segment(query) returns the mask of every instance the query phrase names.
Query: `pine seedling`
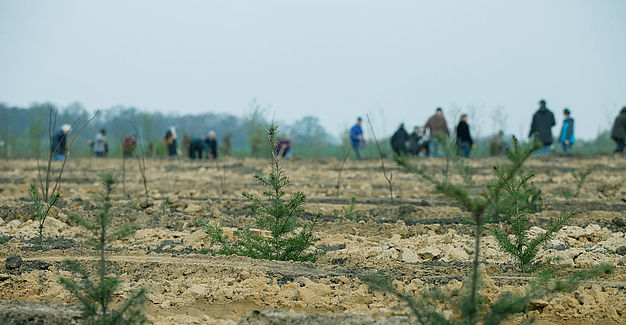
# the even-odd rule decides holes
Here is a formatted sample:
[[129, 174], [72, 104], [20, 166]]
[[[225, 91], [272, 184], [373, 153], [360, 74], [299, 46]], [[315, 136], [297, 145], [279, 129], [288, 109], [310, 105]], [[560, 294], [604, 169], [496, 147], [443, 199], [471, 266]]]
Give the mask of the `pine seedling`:
[[509, 153], [511, 164], [504, 168], [500, 169], [502, 177], [488, 184], [481, 194], [472, 194], [464, 186], [458, 186], [448, 182], [445, 176], [440, 180], [420, 167], [411, 165], [405, 157], [395, 157], [396, 162], [408, 172], [416, 173], [425, 179], [434, 183], [439, 192], [459, 202], [465, 209], [471, 213], [471, 223], [475, 231], [474, 253], [472, 267], [458, 299], [457, 310], [457, 316], [447, 319], [437, 308], [436, 301], [442, 302], [442, 294], [436, 291], [423, 292], [419, 297], [414, 297], [403, 294], [394, 288], [390, 279], [379, 275], [367, 275], [359, 277], [372, 289], [387, 292], [395, 295], [408, 304], [418, 324], [499, 324], [512, 315], [527, 310], [531, 300], [547, 296], [554, 293], [574, 290], [580, 282], [594, 276], [611, 273], [613, 268], [604, 265], [592, 270], [580, 272], [564, 280], [554, 278], [553, 274], [545, 273], [531, 283], [524, 294], [517, 294], [505, 293], [492, 304], [488, 306], [485, 299], [479, 294], [480, 284], [479, 270], [480, 262], [480, 243], [484, 225], [494, 213], [498, 215], [506, 204], [501, 204], [500, 199], [506, 196], [505, 188], [519, 175], [523, 164], [539, 146], [537, 140], [526, 145], [519, 145], [514, 138], [515, 145]]
[[35, 207], [35, 214], [38, 224], [38, 248], [41, 249], [43, 248], [43, 233], [44, 223], [50, 211], [58, 201], [61, 195], [57, 192], [53, 193], [47, 201], [43, 200], [36, 185], [31, 182], [29, 192], [33, 203]]
[[[496, 239], [501, 250], [508, 253], [516, 260], [520, 271], [524, 273], [529, 272], [539, 265], [533, 263], [540, 247], [554, 236], [574, 214], [564, 213], [552, 222], [545, 233], [535, 238], [530, 238], [529, 229], [530, 229], [528, 215], [536, 209], [537, 202], [541, 202], [541, 197], [538, 191], [532, 186], [531, 182], [534, 177], [534, 172], [524, 173], [520, 172], [507, 179], [507, 168], [494, 167], [494, 171], [502, 188], [501, 195], [497, 197], [498, 204], [494, 206], [495, 212], [492, 216], [492, 222], [505, 222], [510, 224], [512, 229], [513, 241], [508, 234], [498, 229], [490, 229]], [[515, 138], [511, 149], [507, 148], [506, 153], [511, 163], [519, 160], [524, 150]]]
[[270, 125], [267, 130], [267, 147], [270, 154], [271, 170], [267, 176], [256, 175], [255, 179], [264, 188], [263, 193], [264, 199], [247, 192], [242, 193], [245, 198], [249, 200], [251, 210], [257, 217], [256, 224], [258, 228], [268, 231], [269, 235], [265, 237], [260, 234], [249, 229], [235, 231], [236, 240], [231, 240], [224, 235], [220, 226], [213, 222], [203, 222], [201, 225], [214, 242], [220, 245], [219, 254], [233, 254], [260, 259], [277, 260], [314, 261], [316, 254], [305, 252], [318, 239], [313, 236], [313, 230], [319, 216], [309, 223], [303, 225], [298, 222], [297, 217], [304, 212], [303, 206], [306, 200], [304, 193], [300, 191], [294, 193], [287, 199], [284, 189], [290, 181], [281, 165], [281, 161], [274, 150], [278, 133], [276, 125]]
[[579, 172], [573, 171], [572, 174], [576, 184], [576, 190], [573, 194], [570, 190], [567, 189], [563, 191], [563, 195], [567, 198], [574, 198], [578, 197], [583, 186], [586, 181], [586, 178], [598, 167], [596, 166], [591, 166]]
[[[54, 139], [54, 130], [56, 129], [57, 109], [49, 109], [48, 129], [49, 149], [47, 163], [43, 177], [38, 158], [37, 160], [37, 166], [39, 181], [39, 188], [32, 182], [29, 187], [29, 193], [36, 210], [36, 217], [38, 224], [38, 249], [43, 249], [43, 230], [45, 221], [51, 210], [60, 199], [60, 185], [62, 174], [63, 174], [67, 159], [64, 159], [59, 170], [54, 178], [52, 169], [53, 153], [59, 149], [60, 141], [54, 149], [52, 146]], [[79, 128], [67, 142], [67, 150], [69, 150], [79, 134], [100, 112], [97, 112]], [[70, 130], [74, 128], [78, 124], [79, 120], [77, 120], [71, 125]]]
[[84, 324], [144, 324], [146, 320], [142, 310], [142, 306], [145, 296], [146, 290], [142, 288], [132, 293], [130, 297], [116, 310], [111, 307], [114, 301], [114, 294], [121, 282], [119, 278], [107, 276], [111, 273], [110, 264], [107, 260], [106, 251], [110, 242], [129, 236], [133, 231], [129, 226], [123, 226], [111, 231], [112, 219], [110, 212], [111, 206], [111, 193], [115, 180], [111, 174], [104, 174], [101, 179], [103, 190], [99, 198], [100, 202], [100, 209], [91, 220], [84, 219], [76, 215], [69, 215], [71, 220], [86, 228], [92, 237], [85, 243], [95, 248], [99, 255], [95, 277], [83, 269], [76, 261], [66, 260], [65, 265], [70, 271], [80, 276], [80, 281], [64, 278], [60, 279], [61, 284], [81, 303]]
[[487, 185], [485, 190], [478, 195], [473, 194], [464, 186], [455, 185], [448, 181], [447, 170], [444, 170], [444, 176], [443, 181], [439, 180], [434, 176], [427, 172], [425, 168], [413, 166], [406, 157], [394, 156], [395, 161], [408, 172], [418, 174], [435, 185], [437, 191], [460, 203], [465, 209], [471, 213], [471, 223], [474, 228], [475, 237], [473, 262], [463, 300], [463, 318], [470, 324], [478, 323], [481, 306], [481, 299], [479, 292], [480, 244], [484, 227], [490, 213], [497, 210], [500, 206], [497, 201], [502, 197], [505, 186], [519, 173], [524, 163], [538, 147], [538, 142], [534, 141], [527, 145], [516, 145], [510, 153], [511, 165], [502, 170], [502, 177]]

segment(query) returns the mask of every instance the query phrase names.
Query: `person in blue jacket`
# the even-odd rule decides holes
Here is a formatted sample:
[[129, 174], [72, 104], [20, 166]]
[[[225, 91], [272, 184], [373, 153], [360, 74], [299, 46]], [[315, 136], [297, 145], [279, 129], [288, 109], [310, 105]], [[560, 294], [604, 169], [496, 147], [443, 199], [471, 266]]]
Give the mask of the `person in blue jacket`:
[[564, 118], [563, 125], [560, 134], [559, 142], [561, 143], [563, 152], [566, 153], [572, 153], [572, 147], [575, 141], [574, 130], [574, 119], [570, 117], [571, 113], [567, 107], [563, 110]]
[[365, 143], [363, 137], [363, 131], [361, 126], [362, 124], [362, 118], [358, 116], [356, 124], [350, 129], [350, 137], [351, 143], [356, 155], [357, 159], [361, 159], [361, 154], [362, 148]]

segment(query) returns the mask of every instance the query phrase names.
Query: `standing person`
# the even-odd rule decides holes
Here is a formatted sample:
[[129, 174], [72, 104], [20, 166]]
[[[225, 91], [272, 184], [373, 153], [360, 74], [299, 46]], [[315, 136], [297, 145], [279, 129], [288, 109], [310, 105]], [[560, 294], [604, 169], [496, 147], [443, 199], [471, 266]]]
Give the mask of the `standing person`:
[[205, 141], [208, 148], [208, 154], [207, 158], [210, 159], [217, 159], [218, 155], [217, 146], [216, 133], [212, 130], [211, 130], [208, 137]]
[[457, 144], [460, 150], [462, 155], [467, 158], [469, 157], [472, 149], [473, 144], [473, 140], [470, 133], [470, 129], [468, 123], [467, 124], [468, 118], [468, 114], [462, 114], [460, 118], [460, 122], [458, 124], [456, 129], [457, 137]]
[[420, 149], [420, 145], [422, 137], [421, 132], [418, 126], [415, 126], [413, 131], [409, 136], [409, 140], [408, 151], [411, 155], [416, 156], [419, 154]]
[[392, 135], [391, 140], [391, 145], [393, 152], [397, 155], [402, 155], [407, 153], [406, 143], [409, 139], [409, 136], [407, 132], [404, 127], [404, 124], [402, 123], [397, 131]]
[[201, 138], [197, 137], [193, 137], [189, 142], [189, 158], [192, 159], [202, 159], [203, 157], [203, 141]]
[[424, 128], [429, 130], [430, 137], [428, 150], [431, 157], [443, 157], [443, 145], [438, 137], [445, 136], [446, 138], [449, 134], [447, 123], [443, 115], [442, 108], [438, 107], [435, 114], [428, 119]]
[[174, 126], [170, 126], [166, 132], [164, 139], [163, 139], [167, 147], [169, 157], [175, 157], [177, 154], [177, 136], [176, 131]]
[[500, 156], [505, 154], [506, 143], [504, 141], [503, 137], [504, 133], [501, 129], [498, 133], [492, 136], [489, 141], [490, 151], [490, 155], [493, 156]]
[[283, 157], [289, 158], [293, 156], [293, 153], [290, 146], [290, 140], [288, 139], [281, 139], [276, 143], [276, 147], [275, 149], [277, 156], [282, 158]]
[[626, 105], [621, 110], [620, 114], [616, 118], [612, 129], [611, 134], [612, 139], [616, 142], [616, 148], [613, 152], [619, 153], [623, 153], [626, 143]]
[[96, 135], [94, 140], [93, 143], [93, 150], [97, 158], [98, 157], [104, 157], [106, 152], [107, 140], [106, 135], [106, 131], [105, 129], [101, 129]]
[[539, 102], [539, 109], [534, 113], [529, 134], [529, 139], [536, 135], [543, 145], [544, 146], [536, 151], [536, 155], [538, 155], [550, 153], [550, 147], [553, 142], [552, 131], [552, 127], [556, 125], [554, 115], [546, 106], [546, 101], [542, 99]]
[[134, 154], [137, 144], [135, 135], [131, 135], [124, 138], [122, 149], [123, 149], [123, 156], [126, 157], [130, 157]]
[[350, 129], [350, 137], [351, 143], [356, 155], [357, 159], [361, 159], [361, 156], [362, 148], [365, 143], [363, 137], [363, 131], [361, 126], [362, 124], [362, 118], [358, 116], [356, 124]]
[[575, 141], [574, 130], [574, 119], [570, 117], [571, 113], [569, 109], [565, 108], [563, 112], [564, 116], [564, 120], [560, 134], [559, 141], [562, 145], [562, 149], [564, 153], [572, 153], [572, 147]]
[[52, 159], [56, 161], [63, 161], [66, 159], [67, 149], [66, 142], [67, 134], [71, 131], [71, 126], [68, 124], [63, 124], [61, 129], [56, 131], [53, 137], [53, 140], [51, 148], [52, 155]]

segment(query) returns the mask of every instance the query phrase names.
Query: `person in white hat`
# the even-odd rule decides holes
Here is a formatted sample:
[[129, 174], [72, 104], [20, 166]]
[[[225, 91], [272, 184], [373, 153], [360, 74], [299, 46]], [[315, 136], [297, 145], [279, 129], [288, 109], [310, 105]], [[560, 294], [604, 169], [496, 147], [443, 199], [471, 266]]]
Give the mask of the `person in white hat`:
[[53, 140], [51, 148], [52, 156], [53, 160], [58, 161], [62, 161], [66, 159], [67, 145], [66, 147], [67, 140], [66, 142], [67, 134], [71, 131], [71, 126], [68, 124], [63, 124], [61, 129], [56, 132], [53, 137]]

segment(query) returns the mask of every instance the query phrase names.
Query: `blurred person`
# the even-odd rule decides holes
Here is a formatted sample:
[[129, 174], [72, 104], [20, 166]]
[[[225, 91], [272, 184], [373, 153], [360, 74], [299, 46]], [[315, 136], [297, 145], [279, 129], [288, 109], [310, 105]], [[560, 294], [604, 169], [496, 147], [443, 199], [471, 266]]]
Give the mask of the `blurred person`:
[[66, 139], [72, 127], [68, 124], [63, 124], [60, 130], [57, 130], [53, 136], [53, 140], [51, 148], [52, 155], [52, 159], [56, 161], [62, 161], [66, 159], [67, 152], [67, 143]]
[[564, 119], [560, 134], [559, 141], [562, 146], [562, 151], [565, 153], [572, 153], [572, 147], [575, 141], [574, 130], [574, 119], [570, 117], [571, 113], [569, 109], [565, 108], [563, 111]]
[[218, 144], [216, 138], [216, 134], [212, 129], [209, 133], [208, 138], [205, 139], [205, 143], [208, 148], [208, 153], [207, 158], [210, 159], [217, 159], [218, 155]]
[[626, 143], [626, 106], [623, 106], [620, 113], [616, 118], [613, 125], [611, 133], [611, 137], [616, 143], [616, 148], [613, 152], [619, 153], [623, 153]]
[[132, 135], [130, 136], [125, 137], [123, 142], [123, 146], [122, 148], [124, 157], [130, 157], [134, 154], [137, 145], [136, 136]]
[[416, 156], [419, 154], [423, 137], [423, 133], [422, 132], [418, 126], [415, 126], [412, 133], [409, 136], [409, 140], [408, 151], [411, 155]]
[[199, 137], [194, 137], [189, 140], [189, 146], [188, 150], [189, 158], [192, 159], [202, 159], [203, 157], [203, 152], [204, 146], [203, 139]]
[[544, 145], [536, 151], [536, 155], [546, 154], [550, 153], [550, 147], [553, 142], [552, 127], [556, 125], [554, 115], [546, 106], [546, 101], [542, 99], [539, 102], [539, 109], [534, 113], [529, 134], [529, 139], [536, 135], [538, 139]]
[[363, 137], [362, 122], [362, 118], [358, 116], [356, 124], [350, 129], [350, 134], [349, 134], [352, 146], [355, 152], [357, 159], [361, 159], [362, 157], [361, 152], [362, 154], [362, 149], [365, 143]]
[[293, 154], [292, 150], [290, 146], [290, 140], [288, 139], [281, 139], [276, 143], [276, 147], [275, 150], [278, 157], [286, 157], [288, 158], [293, 156]]
[[470, 129], [468, 123], [467, 124], [468, 118], [468, 114], [462, 114], [459, 122], [456, 128], [457, 137], [457, 144], [462, 155], [467, 158], [469, 157], [472, 149], [473, 143], [474, 143], [470, 133]]
[[449, 130], [444, 116], [443, 115], [442, 108], [438, 107], [435, 114], [428, 119], [426, 123], [424, 129], [429, 129], [429, 147], [428, 149], [430, 157], [444, 157], [443, 145], [438, 137], [442, 136], [447, 137], [449, 134]]
[[504, 133], [501, 129], [498, 133], [492, 136], [489, 141], [490, 153], [491, 156], [500, 156], [505, 154], [506, 143], [505, 142], [503, 138]]
[[174, 126], [170, 126], [166, 132], [166, 133], [163, 140], [167, 146], [168, 152], [169, 157], [176, 157], [177, 155], [177, 137], [176, 130]]
[[93, 150], [97, 158], [98, 157], [105, 157], [106, 154], [108, 150], [107, 149], [107, 144], [106, 131], [105, 129], [101, 129], [96, 135], [93, 142]]
[[405, 129], [403, 122], [399, 127], [397, 131], [392, 135], [391, 140], [391, 145], [393, 152], [397, 155], [403, 155], [407, 153], [407, 148], [406, 144], [409, 139], [409, 135]]

